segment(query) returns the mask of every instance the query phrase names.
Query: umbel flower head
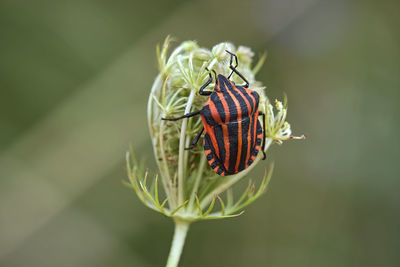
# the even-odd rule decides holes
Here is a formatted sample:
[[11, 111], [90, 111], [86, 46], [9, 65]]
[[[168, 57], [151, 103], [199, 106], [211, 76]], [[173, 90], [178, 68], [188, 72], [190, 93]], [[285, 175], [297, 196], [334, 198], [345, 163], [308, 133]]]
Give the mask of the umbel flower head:
[[[180, 221], [191, 222], [204, 219], [216, 219], [230, 217], [239, 215], [244, 208], [259, 197], [265, 192], [272, 173], [272, 166], [265, 175], [257, 189], [251, 182], [242, 195], [235, 200], [230, 188], [250, 172], [263, 157], [263, 153], [259, 153], [253, 163], [246, 169], [236, 174], [228, 176], [218, 176], [209, 165], [203, 151], [202, 138], [192, 150], [185, 150], [203, 127], [203, 122], [199, 116], [176, 121], [166, 121], [161, 119], [168, 117], [178, 117], [194, 111], [201, 110], [208, 98], [199, 94], [199, 89], [209, 78], [210, 69], [227, 77], [231, 71], [229, 67], [230, 56], [226, 50], [236, 54], [239, 62], [237, 69], [249, 82], [249, 89], [256, 91], [260, 97], [258, 110], [266, 114], [265, 127], [265, 153], [273, 142], [280, 144], [285, 140], [305, 138], [304, 136], [296, 137], [292, 136], [290, 126], [286, 120], [287, 110], [285, 104], [277, 100], [272, 104], [263, 92], [265, 88], [261, 82], [256, 80], [255, 76], [265, 60], [265, 55], [260, 58], [257, 63], [253, 64], [253, 53], [250, 48], [241, 46], [237, 47], [230, 43], [225, 42], [216, 45], [210, 50], [200, 47], [195, 41], [186, 41], [182, 43], [168, 56], [168, 51], [171, 39], [167, 37], [162, 47], [157, 47], [157, 56], [160, 74], [156, 77], [150, 92], [147, 111], [149, 129], [159, 174], [149, 179], [150, 174], [138, 165], [133, 153], [127, 153], [127, 166], [130, 185], [136, 192], [140, 200], [148, 207], [165, 215]], [[244, 81], [235, 74], [230, 79], [240, 85]], [[216, 85], [213, 81], [206, 89], [212, 91]], [[225, 191], [227, 196], [221, 196]]]

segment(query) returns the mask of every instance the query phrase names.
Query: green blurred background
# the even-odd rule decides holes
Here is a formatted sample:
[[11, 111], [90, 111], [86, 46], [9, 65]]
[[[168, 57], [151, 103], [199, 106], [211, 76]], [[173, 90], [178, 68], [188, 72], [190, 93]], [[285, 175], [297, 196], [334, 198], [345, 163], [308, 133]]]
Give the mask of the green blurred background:
[[[271, 148], [269, 159], [275, 161], [276, 167], [268, 193], [248, 208], [243, 216], [229, 220], [196, 223], [191, 227], [180, 266], [400, 266], [399, 152], [400, 48], [398, 1], [259, 0], [245, 1], [180, 0], [170, 1], [110, 1], [0, 0], [0, 266], [161, 266], [165, 264], [174, 227], [170, 220], [144, 207], [133, 192], [120, 183], [125, 177], [124, 154], [131, 142], [141, 158], [146, 156], [149, 167], [155, 168], [146, 123], [146, 103], [150, 87], [157, 72], [155, 46], [170, 34], [180, 41], [191, 39], [206, 47], [228, 40], [238, 45], [251, 46], [257, 55], [268, 50], [268, 60], [257, 77], [268, 86], [267, 95], [273, 99], [287, 93], [289, 100], [289, 119], [295, 134], [307, 134], [308, 140], [290, 142]], [[264, 167], [260, 163], [250, 177], [257, 178], [262, 175]]]

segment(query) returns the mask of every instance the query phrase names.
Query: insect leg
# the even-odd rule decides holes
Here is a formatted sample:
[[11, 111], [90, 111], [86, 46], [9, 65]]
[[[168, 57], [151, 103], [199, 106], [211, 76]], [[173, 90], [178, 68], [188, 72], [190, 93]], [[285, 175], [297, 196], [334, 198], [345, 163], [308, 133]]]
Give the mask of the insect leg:
[[259, 116], [260, 114], [263, 118], [263, 137], [261, 149], [263, 153], [263, 160], [267, 159], [266, 158], [265, 148], [266, 132], [266, 124], [265, 113], [264, 113], [260, 111], [259, 112]]
[[[234, 72], [235, 73], [246, 83], [241, 87], [248, 88], [249, 84], [249, 83], [245, 77], [236, 69], [238, 65], [238, 60], [236, 55], [231, 52], [227, 50], [224, 50], [231, 55], [230, 64], [230, 66], [229, 66], [232, 71], [228, 77], [229, 80], [231, 76]], [[233, 57], [235, 60], [235, 65], [234, 67], [232, 63], [233, 61]]]
[[191, 146], [187, 148], [184, 149], [186, 150], [190, 150], [194, 148], [194, 147], [198, 142], [201, 136], [204, 131], [204, 126], [201, 130], [196, 136], [193, 140]]
[[175, 121], [185, 118], [189, 118], [200, 114], [201, 111], [199, 110], [200, 111], [196, 111], [189, 113], [188, 113], [182, 116], [174, 118], [160, 118], [163, 120], [171, 121]]
[[[202, 86], [201, 87], [199, 90], [199, 94], [204, 96], [208, 96], [212, 94], [212, 91], [204, 91], [204, 90], [212, 81], [212, 76], [210, 71], [209, 75], [209, 78], [206, 83]], [[209, 71], [207, 68], [205, 69], [208, 71]]]

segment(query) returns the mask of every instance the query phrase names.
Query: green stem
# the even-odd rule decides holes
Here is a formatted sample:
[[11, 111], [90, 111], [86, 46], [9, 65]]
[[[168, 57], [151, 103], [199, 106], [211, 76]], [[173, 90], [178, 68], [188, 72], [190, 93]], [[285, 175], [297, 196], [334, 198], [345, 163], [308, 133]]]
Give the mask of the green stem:
[[[159, 157], [158, 156], [157, 145], [157, 139], [154, 130], [153, 121], [159, 119], [153, 116], [161, 112], [159, 110], [160, 108], [156, 105], [152, 106], [154, 101], [153, 96], [155, 96], [156, 92], [161, 91], [163, 84], [162, 76], [160, 73], [155, 80], [152, 87], [148, 102], [148, 108], [147, 112], [148, 116], [148, 125], [153, 145], [155, 158]], [[159, 141], [158, 139], [160, 149], [160, 153], [163, 160], [161, 161], [156, 161], [158, 166], [160, 170], [164, 170], [160, 174], [163, 187], [167, 197], [169, 205], [173, 210], [176, 206], [176, 200], [172, 198], [170, 194], [170, 190], [167, 190], [170, 185], [169, 184], [171, 180], [167, 163], [163, 141], [163, 123], [161, 120], [160, 125]], [[159, 95], [155, 97], [161, 98]]]
[[192, 191], [190, 196], [190, 200], [188, 204], [188, 209], [192, 211], [193, 211], [196, 209], [196, 205], [194, 205], [195, 196], [197, 193], [200, 181], [202, 177], [203, 172], [206, 160], [206, 158], [203, 154], [201, 157], [201, 159], [199, 165], [199, 169], [197, 175], [195, 179], [195, 183], [194, 183]]
[[[187, 119], [184, 119], [182, 122], [180, 137], [179, 144], [179, 148], [178, 169], [178, 206], [182, 204], [184, 202], [183, 198], [184, 198], [184, 165], [183, 156], [184, 158], [184, 153], [188, 153], [188, 152], [184, 150], [185, 146], [186, 133], [187, 123]], [[195, 94], [195, 90], [192, 90], [188, 98], [188, 100], [184, 114], [185, 114], [189, 113], [194, 99]]]
[[175, 219], [175, 229], [171, 247], [166, 267], [177, 267], [179, 262], [182, 251], [184, 244], [187, 232], [189, 228], [190, 223], [186, 221]]

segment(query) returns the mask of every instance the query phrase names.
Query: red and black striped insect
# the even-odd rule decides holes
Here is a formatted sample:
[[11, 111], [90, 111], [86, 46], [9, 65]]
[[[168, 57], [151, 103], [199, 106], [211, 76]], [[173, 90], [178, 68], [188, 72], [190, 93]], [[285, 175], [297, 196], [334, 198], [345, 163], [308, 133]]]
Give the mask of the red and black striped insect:
[[[212, 82], [213, 78], [210, 71], [208, 81], [199, 89], [199, 95], [210, 96], [201, 110], [189, 113], [177, 118], [161, 118], [164, 120], [174, 121], [199, 115], [203, 122], [203, 128], [194, 139], [191, 146], [185, 149], [192, 149], [197, 143], [204, 131], [204, 151], [209, 164], [216, 173], [222, 176], [231, 175], [239, 172], [249, 167], [255, 159], [261, 147], [265, 159], [265, 154], [264, 150], [265, 142], [265, 114], [258, 110], [259, 102], [259, 94], [252, 90], [248, 89], [249, 83], [237, 69], [238, 63], [237, 56], [229, 51], [225, 51], [231, 55], [230, 64], [231, 73], [227, 78], [221, 74], [217, 75], [213, 70], [215, 77], [215, 86], [214, 91], [203, 91]], [[244, 85], [237, 85], [229, 79], [233, 73], [237, 74], [245, 83]], [[263, 120], [264, 130], [263, 131], [257, 116], [262, 116]], [[235, 66], [232, 64], [235, 58]]]

